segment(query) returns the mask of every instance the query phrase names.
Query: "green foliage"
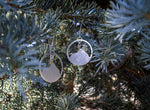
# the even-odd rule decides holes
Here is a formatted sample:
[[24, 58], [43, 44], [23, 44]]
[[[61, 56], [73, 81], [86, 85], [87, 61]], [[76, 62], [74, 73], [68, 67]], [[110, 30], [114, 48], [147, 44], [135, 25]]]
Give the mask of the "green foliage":
[[110, 38], [106, 38], [104, 39], [105, 38], [101, 39], [100, 43], [101, 41], [101, 44], [100, 45], [96, 45], [95, 53], [94, 55], [96, 56], [92, 57], [95, 59], [90, 62], [99, 62], [96, 65], [97, 69], [98, 68], [96, 72], [97, 73], [101, 70], [102, 72], [106, 72], [107, 74], [108, 70], [108, 66], [109, 68], [112, 64], [113, 67], [117, 67], [115, 66], [119, 65], [120, 62], [122, 62], [124, 55], [125, 57], [126, 50], [119, 42], [115, 41]]
[[[150, 15], [149, 0], [116, 0], [116, 2], [111, 2], [112, 8], [105, 11], [98, 6], [96, 2], [84, 0], [24, 0], [0, 0], [0, 86], [0, 110], [10, 109], [23, 110], [29, 109], [36, 110], [45, 110], [49, 109], [54, 110], [71, 110], [79, 108], [83, 106], [106, 110], [132, 110], [141, 109], [145, 110], [149, 109], [149, 105], [150, 101], [149, 97], [150, 83], [149, 77], [150, 61], [149, 54], [150, 36]], [[43, 81], [39, 74], [38, 67], [40, 58], [49, 51], [48, 45], [53, 42], [56, 53], [61, 57], [64, 64], [64, 73], [61, 78], [57, 82], [50, 84]], [[84, 66], [80, 67], [71, 64], [66, 57], [66, 51], [67, 47], [71, 42], [79, 37], [79, 34], [92, 45], [94, 52], [94, 56], [91, 62]], [[89, 52], [88, 47], [84, 45], [83, 48]], [[55, 40], [51, 40], [54, 36]], [[58, 64], [57, 59], [55, 64]]]
[[25, 7], [30, 4], [31, 4], [32, 0], [10, 0], [9, 3], [12, 4], [17, 5], [21, 7]]
[[[22, 80], [25, 78], [30, 78], [31, 75], [30, 74], [29, 70], [35, 70], [39, 69], [37, 68], [39, 61], [35, 56], [39, 51], [32, 48], [28, 48], [28, 46], [31, 42], [32, 41], [40, 37], [39, 34], [40, 34], [40, 30], [36, 25], [33, 18], [31, 16], [27, 16], [23, 13], [7, 11], [1, 11], [3, 12], [0, 19], [1, 19], [1, 27], [0, 31], [1, 35], [0, 39], [1, 43], [0, 49], [1, 51], [0, 53], [1, 69], [2, 67], [1, 72], [1, 77], [9, 77], [12, 81], [12, 76], [15, 75], [18, 77], [18, 86], [20, 91], [22, 95], [24, 94], [22, 86], [20, 80]], [[38, 81], [40, 81], [44, 84], [45, 83], [41, 80]], [[5, 74], [5, 71], [8, 72], [8, 74]], [[2, 66], [3, 64], [8, 66]], [[25, 27], [25, 28], [22, 27], [26, 26]]]
[[150, 63], [149, 65], [150, 59], [149, 54], [150, 56], [150, 52], [149, 48], [150, 50], [149, 44], [150, 46], [150, 41], [146, 39], [142, 39], [144, 40], [141, 40], [141, 43], [140, 41], [138, 45], [140, 46], [139, 51], [140, 57], [139, 55], [140, 59], [141, 60], [138, 62], [142, 64], [144, 68], [149, 69], [150, 69]]
[[[112, 2], [111, 3], [113, 9], [108, 9], [105, 15], [106, 17], [106, 26], [109, 27], [116, 29], [112, 32], [116, 32], [118, 34], [115, 38], [115, 39], [119, 39], [120, 42], [123, 42], [123, 40], [127, 40], [133, 37], [133, 35], [134, 35], [132, 31], [135, 30], [137, 31], [143, 29], [141, 28], [147, 27], [148, 24], [149, 26], [149, 21], [148, 16], [150, 12], [150, 9], [148, 5], [150, 4], [150, 1], [148, 0], [137, 0], [139, 1], [133, 0], [128, 0], [124, 1], [120, 0], [117, 0], [117, 4], [116, 4]], [[129, 33], [132, 32], [131, 36], [124, 36], [128, 33]], [[126, 38], [123, 38], [124, 37]]]
[[[116, 40], [118, 39], [120, 42], [128, 48], [132, 48], [133, 53], [125, 60], [123, 60], [123, 66], [119, 66], [122, 67], [121, 75], [122, 75], [121, 79], [131, 83], [125, 84], [129, 90], [133, 90], [131, 91], [135, 93], [135, 98], [138, 98], [142, 104], [140, 109], [149, 109], [149, 108], [146, 102], [149, 102], [147, 98], [147, 100], [141, 97], [149, 96], [149, 86], [145, 85], [150, 82], [149, 81], [148, 76], [149, 78], [149, 26], [150, 22], [149, 15], [150, 11], [149, 7], [150, 1], [144, 0], [137, 0], [139, 1], [133, 0], [129, 0], [123, 1], [124, 0], [119, 0], [115, 3], [111, 2], [112, 8], [107, 10], [105, 15], [106, 17], [106, 22], [105, 26], [111, 28], [111, 32], [108, 34], [112, 35], [114, 33], [118, 35], [110, 37]], [[145, 93], [141, 90], [148, 91]], [[128, 55], [127, 52], [125, 57]]]
[[150, 94], [149, 93], [150, 90], [149, 85], [150, 82], [149, 79], [150, 76], [148, 75], [140, 79], [133, 80], [130, 85], [130, 87], [134, 92], [135, 93], [137, 98], [139, 99], [142, 104], [141, 103], [141, 108], [143, 108], [143, 110], [145, 109], [148, 110], [150, 108], [149, 103], [148, 103], [150, 99], [148, 98]]
[[56, 108], [58, 108], [58, 110], [73, 110], [78, 107], [79, 107], [78, 97], [74, 94], [68, 95], [70, 94], [65, 94], [67, 95], [64, 95], [59, 98], [58, 99]]

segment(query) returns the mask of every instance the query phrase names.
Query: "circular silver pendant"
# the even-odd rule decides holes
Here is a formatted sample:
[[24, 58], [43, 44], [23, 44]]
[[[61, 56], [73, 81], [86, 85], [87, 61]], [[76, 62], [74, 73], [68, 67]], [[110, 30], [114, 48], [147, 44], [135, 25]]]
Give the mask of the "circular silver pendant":
[[[67, 49], [67, 55], [68, 59], [71, 63], [75, 65], [79, 65], [79, 66], [87, 64], [91, 59], [93, 54], [93, 50], [91, 45], [90, 44], [90, 43], [85, 40], [81, 39], [77, 39], [79, 40], [76, 40], [71, 43], [70, 44]], [[69, 50], [71, 46], [75, 43], [77, 42], [77, 43], [82, 42], [83, 42], [89, 45], [90, 49], [90, 55], [89, 55], [84, 51], [85, 50], [81, 48], [75, 53], [73, 53], [70, 57], [69, 52]]]
[[[55, 53], [48, 53], [46, 54], [41, 58], [39, 66], [39, 69], [41, 77], [47, 82], [51, 82], [49, 83], [56, 82], [60, 78], [63, 72], [63, 63], [60, 57]], [[58, 69], [54, 62], [49, 60], [48, 62], [47, 57], [49, 58], [50, 55], [56, 56], [60, 62], [61, 70]], [[46, 67], [44, 64], [44, 62], [43, 64], [44, 58], [47, 63]]]

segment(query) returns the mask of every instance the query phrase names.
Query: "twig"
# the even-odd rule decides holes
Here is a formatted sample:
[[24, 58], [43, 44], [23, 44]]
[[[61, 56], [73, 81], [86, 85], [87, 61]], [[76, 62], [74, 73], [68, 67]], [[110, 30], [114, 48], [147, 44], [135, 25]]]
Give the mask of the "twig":
[[117, 70], [123, 66], [124, 66], [124, 65], [132, 56], [134, 53], [134, 51], [131, 47], [125, 56], [125, 58], [120, 64], [113, 68], [108, 70], [108, 73], [113, 71]]

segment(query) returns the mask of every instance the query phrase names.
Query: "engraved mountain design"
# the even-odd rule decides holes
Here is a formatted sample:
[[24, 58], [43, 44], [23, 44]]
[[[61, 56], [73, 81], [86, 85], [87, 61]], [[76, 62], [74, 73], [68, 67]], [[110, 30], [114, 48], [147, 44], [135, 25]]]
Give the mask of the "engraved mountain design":
[[83, 50], [82, 49], [78, 49], [80, 50], [76, 53], [73, 53], [70, 58], [70, 60], [73, 64], [78, 65], [83, 65], [87, 64], [90, 60], [91, 59], [87, 53]]
[[41, 73], [41, 76], [45, 81], [53, 83], [51, 82], [53, 82], [57, 81], [61, 76], [60, 71], [53, 62], [50, 67], [43, 69]]

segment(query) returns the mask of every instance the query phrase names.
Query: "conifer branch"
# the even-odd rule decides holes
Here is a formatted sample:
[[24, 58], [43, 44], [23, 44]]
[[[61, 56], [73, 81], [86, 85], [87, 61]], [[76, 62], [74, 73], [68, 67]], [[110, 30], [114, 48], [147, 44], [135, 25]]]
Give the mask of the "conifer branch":
[[121, 63], [119, 64], [115, 67], [110, 69], [108, 69], [108, 73], [114, 71], [118, 70], [119, 69], [124, 66], [126, 62], [130, 60], [131, 57], [132, 59], [132, 55], [133, 56], [135, 52], [134, 53], [134, 49], [130, 48], [128, 52], [126, 54], [123, 60], [124, 61], [119, 62]]
[[92, 16], [89, 16], [77, 15], [64, 14], [63, 17], [71, 19], [77, 18], [76, 19], [88, 20], [91, 19], [89, 20], [94, 20], [98, 21], [99, 19], [99, 18], [95, 16], [96, 17]]

